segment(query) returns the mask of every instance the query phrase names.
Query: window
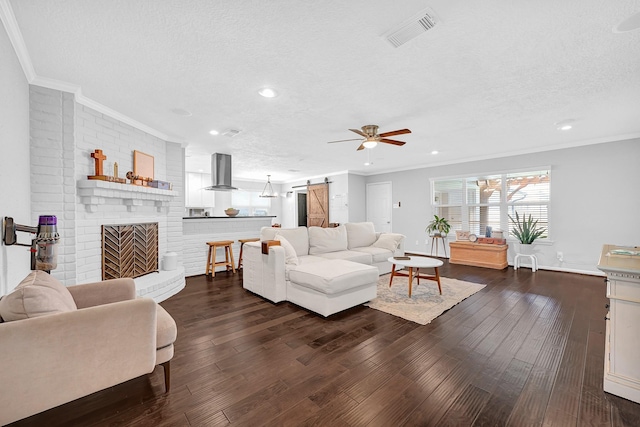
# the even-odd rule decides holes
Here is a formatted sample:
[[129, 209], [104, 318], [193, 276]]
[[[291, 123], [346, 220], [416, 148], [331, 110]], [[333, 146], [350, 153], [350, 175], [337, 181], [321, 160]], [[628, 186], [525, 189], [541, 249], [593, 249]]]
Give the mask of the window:
[[432, 179], [432, 203], [434, 214], [447, 218], [453, 230], [469, 231], [479, 236], [485, 236], [487, 225], [496, 230], [511, 231], [512, 225], [508, 215], [515, 217], [516, 212], [522, 217], [531, 215], [534, 220], [538, 220], [538, 225], [548, 229], [544, 236], [548, 237], [550, 193], [550, 174], [548, 169], [543, 170], [484, 175], [441, 179]]
[[268, 216], [271, 206], [271, 198], [267, 198], [259, 197], [262, 191], [251, 191], [240, 190], [232, 192], [231, 200], [233, 207], [239, 210], [239, 216]]

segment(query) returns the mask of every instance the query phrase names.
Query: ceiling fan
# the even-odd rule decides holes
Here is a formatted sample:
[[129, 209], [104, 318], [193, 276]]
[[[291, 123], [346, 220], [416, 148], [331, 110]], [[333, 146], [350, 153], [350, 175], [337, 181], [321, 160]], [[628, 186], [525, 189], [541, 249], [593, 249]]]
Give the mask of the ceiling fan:
[[[402, 129], [378, 134], [378, 125], [366, 125], [361, 128], [363, 130], [349, 129], [349, 130], [365, 138], [357, 149], [357, 150], [361, 150], [365, 148], [374, 148], [379, 142], [386, 143], [398, 146], [402, 146], [406, 142], [389, 139], [386, 137], [411, 133], [410, 129]], [[360, 137], [356, 139], [350, 139], [327, 142], [330, 143], [336, 143], [341, 142], [361, 140]]]

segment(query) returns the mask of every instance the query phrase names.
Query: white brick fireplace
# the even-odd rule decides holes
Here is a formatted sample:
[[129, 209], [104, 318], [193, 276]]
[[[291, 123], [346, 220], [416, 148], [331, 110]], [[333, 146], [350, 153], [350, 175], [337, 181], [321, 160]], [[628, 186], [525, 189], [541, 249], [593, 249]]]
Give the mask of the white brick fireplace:
[[[164, 299], [184, 288], [184, 269], [182, 265], [182, 234], [184, 158], [182, 145], [164, 140], [76, 102], [74, 94], [32, 85], [30, 89], [31, 193], [32, 223], [37, 223], [38, 215], [57, 215], [59, 233], [61, 237], [58, 252], [58, 267], [51, 273], [67, 285], [101, 280], [102, 263], [101, 252], [101, 225], [113, 225], [150, 222], [158, 222], [158, 244], [160, 263], [164, 254], [174, 251], [178, 256], [178, 270], [151, 274], [135, 280], [138, 293], [160, 300]], [[133, 151], [137, 150], [154, 156], [154, 178], [172, 183], [172, 191], [100, 181], [89, 181], [86, 176], [95, 174], [94, 161], [90, 154], [100, 148], [107, 157], [104, 163], [105, 174], [112, 175], [114, 162], [118, 163], [120, 178], [133, 169]]]

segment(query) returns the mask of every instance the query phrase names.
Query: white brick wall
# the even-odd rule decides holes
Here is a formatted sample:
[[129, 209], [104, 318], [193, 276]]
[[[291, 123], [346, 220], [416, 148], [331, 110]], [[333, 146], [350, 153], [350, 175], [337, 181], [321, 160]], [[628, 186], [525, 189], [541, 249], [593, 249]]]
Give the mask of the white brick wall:
[[[184, 159], [182, 147], [178, 144], [165, 141], [75, 102], [73, 94], [30, 85], [31, 184], [33, 221], [35, 225], [40, 214], [56, 215], [61, 239], [58, 249], [58, 268], [51, 273], [66, 285], [101, 280], [101, 225], [149, 222], [159, 222], [159, 262], [167, 251], [177, 252], [179, 266], [183, 259], [182, 220], [184, 209]], [[90, 154], [96, 149], [102, 149], [107, 159], [104, 163], [105, 174], [112, 175], [114, 162], [118, 162], [120, 178], [133, 169], [133, 151], [137, 150], [154, 156], [154, 178], [172, 183], [175, 195], [166, 208], [158, 209], [148, 195], [134, 196], [136, 207], [128, 208], [120, 200], [98, 197], [96, 208], [92, 211], [84, 205], [77, 183], [86, 180], [88, 175], [95, 175], [94, 160]]]
[[37, 225], [39, 215], [56, 215], [58, 231], [61, 237], [58, 247], [58, 267], [51, 273], [65, 284], [76, 282], [76, 242], [75, 185], [68, 187], [67, 183], [74, 178], [74, 133], [73, 124], [75, 105], [72, 94], [30, 85], [30, 151], [31, 173], [31, 200], [32, 224]]

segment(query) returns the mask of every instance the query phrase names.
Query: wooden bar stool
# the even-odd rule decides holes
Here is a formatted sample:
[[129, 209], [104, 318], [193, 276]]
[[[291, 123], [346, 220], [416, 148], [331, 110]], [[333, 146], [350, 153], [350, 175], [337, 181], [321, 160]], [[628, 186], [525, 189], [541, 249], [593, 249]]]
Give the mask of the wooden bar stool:
[[249, 238], [247, 239], [239, 239], [238, 241], [240, 244], [240, 253], [239, 257], [238, 266], [237, 268], [240, 269], [242, 268], [243, 252], [243, 247], [244, 243], [251, 242], [255, 242], [261, 240], [258, 238]]
[[[206, 271], [207, 276], [211, 271], [211, 276], [215, 278], [215, 267], [220, 266], [225, 266], [227, 271], [230, 269], [235, 273], [236, 272], [232, 248], [233, 240], [225, 240], [223, 241], [219, 241], [207, 242], [209, 249], [207, 260]], [[225, 252], [225, 261], [216, 262], [216, 249], [219, 247], [223, 247]]]

